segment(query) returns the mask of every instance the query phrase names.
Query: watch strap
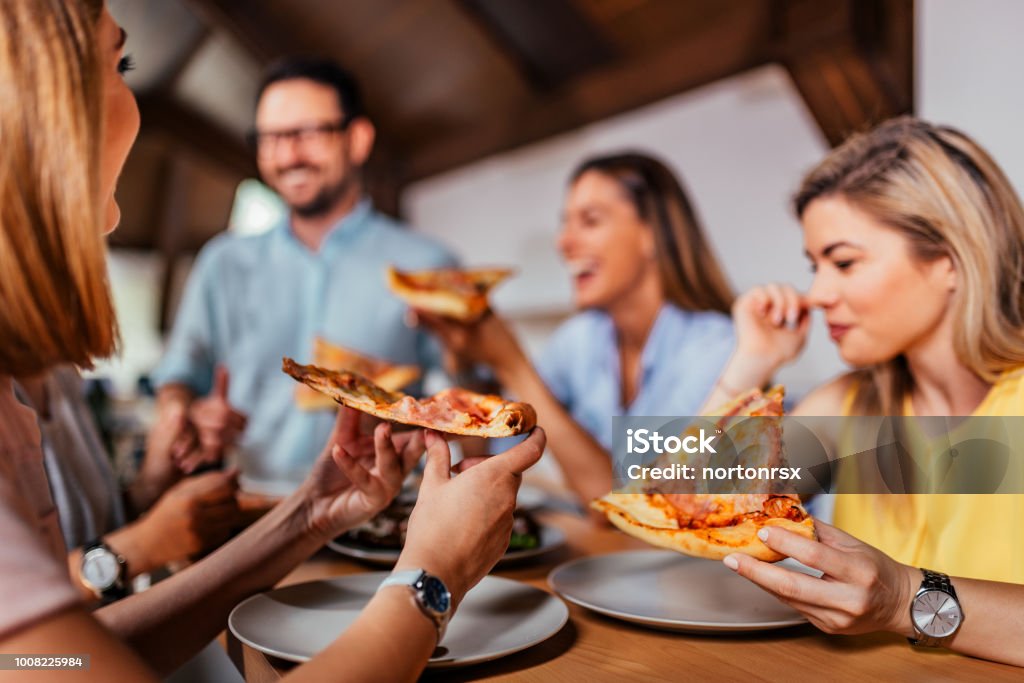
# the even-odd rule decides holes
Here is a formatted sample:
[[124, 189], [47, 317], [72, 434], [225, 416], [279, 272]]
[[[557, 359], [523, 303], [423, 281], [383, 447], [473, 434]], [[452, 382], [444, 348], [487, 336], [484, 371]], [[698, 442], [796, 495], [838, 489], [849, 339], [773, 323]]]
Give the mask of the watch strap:
[[440, 643], [445, 634], [451, 611], [443, 613], [438, 613], [428, 607], [422, 593], [423, 580], [430, 575], [424, 569], [411, 569], [407, 570], [394, 571], [382, 581], [377, 590], [379, 591], [390, 586], [403, 586], [409, 588], [412, 592], [417, 608], [434, 623], [437, 634], [437, 643]]

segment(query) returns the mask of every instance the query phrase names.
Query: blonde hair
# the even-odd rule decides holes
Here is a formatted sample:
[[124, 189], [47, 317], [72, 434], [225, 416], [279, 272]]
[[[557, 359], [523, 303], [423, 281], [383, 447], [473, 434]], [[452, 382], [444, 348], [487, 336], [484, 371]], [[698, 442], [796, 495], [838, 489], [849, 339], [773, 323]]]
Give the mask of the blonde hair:
[[639, 217], [651, 227], [655, 238], [657, 266], [663, 290], [667, 299], [682, 309], [696, 311], [710, 310], [730, 314], [734, 296], [722, 270], [712, 252], [693, 207], [679, 180], [665, 164], [644, 154], [628, 152], [588, 159], [575, 170], [570, 179], [573, 183], [589, 170], [599, 172], [617, 181], [625, 190]]
[[91, 358], [111, 355], [117, 344], [116, 320], [107, 283], [103, 231], [104, 208], [99, 195], [100, 146], [102, 138], [102, 80], [95, 36], [102, 7], [101, 0], [37, 0], [0, 3], [0, 246], [0, 375], [32, 376], [63, 362], [90, 368]]
[[[801, 217], [809, 204], [819, 197], [839, 195], [906, 237], [912, 255], [923, 262], [949, 256], [957, 272], [958, 283], [952, 303], [955, 328], [954, 349], [961, 363], [987, 382], [995, 382], [1002, 372], [1024, 365], [1024, 208], [1010, 183], [995, 161], [974, 141], [961, 132], [906, 116], [888, 121], [869, 132], [851, 137], [807, 175], [793, 201], [797, 215]], [[914, 384], [903, 356], [862, 370], [860, 388], [853, 409], [856, 414], [902, 414], [902, 401]]]

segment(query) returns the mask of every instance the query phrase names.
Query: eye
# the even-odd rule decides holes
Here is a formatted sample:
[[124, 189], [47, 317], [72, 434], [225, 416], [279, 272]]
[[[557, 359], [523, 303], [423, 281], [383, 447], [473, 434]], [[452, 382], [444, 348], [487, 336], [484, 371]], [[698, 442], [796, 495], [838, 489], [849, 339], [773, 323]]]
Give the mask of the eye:
[[136, 68], [135, 60], [132, 55], [128, 54], [119, 59], [117, 70], [122, 76]]
[[811, 273], [817, 273], [818, 268], [816, 263], [810, 263], [809, 265], [809, 269]]
[[838, 260], [834, 262], [835, 267], [841, 271], [846, 271], [854, 264], [854, 260]]

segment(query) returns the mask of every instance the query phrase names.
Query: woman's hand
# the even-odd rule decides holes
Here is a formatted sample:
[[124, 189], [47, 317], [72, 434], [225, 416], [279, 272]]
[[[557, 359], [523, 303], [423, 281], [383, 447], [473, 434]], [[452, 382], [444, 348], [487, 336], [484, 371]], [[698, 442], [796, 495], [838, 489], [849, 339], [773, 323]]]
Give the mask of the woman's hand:
[[782, 284], [770, 284], [751, 289], [740, 296], [734, 303], [732, 313], [737, 335], [736, 357], [760, 360], [769, 378], [781, 366], [795, 359], [801, 351], [807, 339], [810, 317], [810, 310], [805, 298], [791, 286]]
[[405, 477], [424, 452], [424, 442], [422, 429], [393, 435], [390, 423], [378, 423], [372, 435], [360, 433], [360, 412], [341, 406], [333, 432], [311, 472], [297, 494], [303, 498], [308, 529], [328, 540], [374, 516], [385, 508], [399, 492]]
[[[154, 569], [173, 561], [191, 558], [200, 553], [212, 550], [224, 543], [234, 531], [244, 525], [245, 519], [235, 500], [237, 489], [237, 472], [216, 471], [186, 478], [171, 487], [133, 527], [135, 537], [130, 546], [140, 548], [145, 557], [136, 558], [136, 567], [145, 566]], [[130, 568], [134, 559], [127, 557]]]
[[878, 631], [893, 631], [909, 637], [913, 635], [909, 612], [910, 605], [922, 578], [918, 569], [897, 562], [878, 550], [831, 526], [816, 520], [817, 542], [780, 528], [766, 527], [757, 534], [768, 547], [824, 573], [818, 578], [739, 554], [731, 554], [723, 560], [725, 564], [803, 614], [814, 625], [827, 633], [854, 634]]
[[183, 471], [189, 473], [202, 464], [212, 464], [223, 460], [224, 451], [234, 443], [245, 428], [248, 418], [232, 406], [228, 398], [229, 375], [225, 366], [217, 366], [215, 373], [213, 391], [207, 396], [193, 401], [189, 408], [189, 421], [199, 443], [199, 449], [183, 452], [175, 452], [176, 460]]
[[446, 350], [453, 354], [463, 364], [482, 363], [500, 373], [525, 357], [515, 336], [502, 319], [489, 311], [480, 319], [471, 323], [464, 323], [418, 310], [412, 312], [415, 323], [424, 326], [440, 338]]
[[450, 450], [444, 439], [435, 432], [427, 432], [427, 459], [418, 499], [409, 521], [406, 542], [395, 569], [423, 569], [440, 577], [452, 594], [456, 606], [468, 590], [490, 571], [507, 549], [510, 539], [517, 494], [523, 472], [538, 461], [544, 449], [546, 438], [542, 429], [536, 427], [527, 439], [501, 454], [478, 460], [472, 467], [461, 467], [462, 473], [452, 479]]

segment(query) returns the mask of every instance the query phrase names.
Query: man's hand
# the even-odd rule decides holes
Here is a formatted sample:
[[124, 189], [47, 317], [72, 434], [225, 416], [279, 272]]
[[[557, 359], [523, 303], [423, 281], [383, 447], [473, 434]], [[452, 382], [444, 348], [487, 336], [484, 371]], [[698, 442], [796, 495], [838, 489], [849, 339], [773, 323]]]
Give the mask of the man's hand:
[[213, 464], [222, 460], [226, 448], [233, 444], [247, 424], [247, 417], [232, 407], [228, 399], [229, 378], [227, 369], [221, 365], [216, 369], [213, 390], [207, 397], [193, 401], [188, 412], [189, 421], [194, 429], [199, 446], [197, 450], [186, 450], [180, 447], [175, 454], [178, 466], [186, 473], [190, 473], [203, 464]]

